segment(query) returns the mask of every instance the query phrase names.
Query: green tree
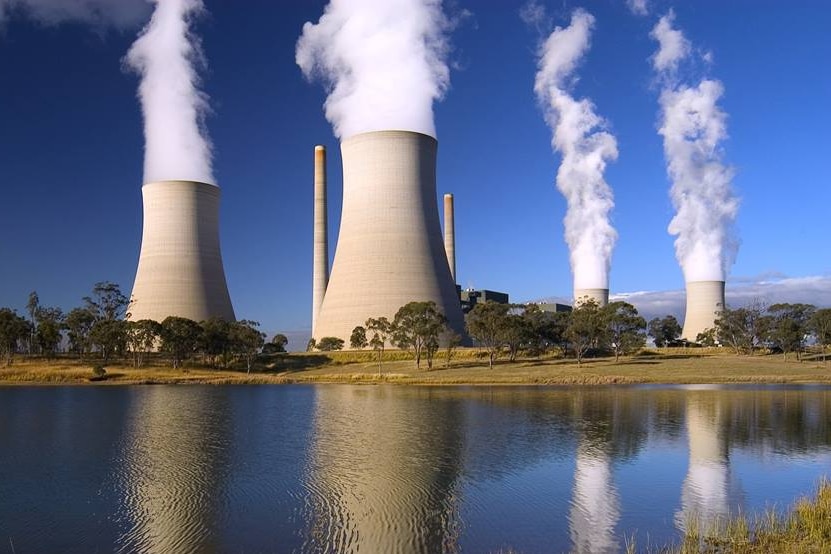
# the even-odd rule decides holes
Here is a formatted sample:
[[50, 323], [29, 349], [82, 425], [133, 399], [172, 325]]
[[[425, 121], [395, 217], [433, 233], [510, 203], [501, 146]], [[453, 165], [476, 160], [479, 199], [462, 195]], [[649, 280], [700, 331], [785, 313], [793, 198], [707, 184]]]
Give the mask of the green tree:
[[288, 341], [286, 334], [276, 333], [270, 342], [273, 345], [276, 352], [287, 352], [286, 348]]
[[718, 344], [716, 328], [712, 327], [713, 328], [708, 328], [703, 331], [696, 336], [696, 342], [701, 345], [705, 347], [713, 347]]
[[88, 310], [95, 316], [97, 320], [105, 320], [110, 321], [123, 318], [128, 304], [128, 299], [121, 291], [119, 285], [108, 281], [95, 283], [91, 296], [84, 297], [84, 301]]
[[654, 340], [656, 347], [665, 347], [678, 339], [681, 335], [682, 329], [676, 318], [672, 315], [668, 315], [663, 318], [653, 318], [648, 325], [648, 333]]
[[645, 319], [639, 315], [637, 309], [632, 305], [623, 301], [616, 301], [608, 304], [601, 309], [601, 315], [605, 323], [606, 338], [615, 355], [615, 361], [618, 362], [620, 355], [630, 353], [644, 346], [646, 339], [645, 333], [646, 325]]
[[28, 297], [27, 304], [27, 309], [29, 316], [29, 321], [31, 326], [27, 349], [29, 354], [36, 354], [37, 342], [35, 335], [37, 330], [37, 314], [40, 307], [39, 297], [36, 291], [31, 291]]
[[231, 360], [232, 342], [231, 332], [233, 324], [221, 318], [214, 317], [207, 320], [200, 322], [201, 331], [199, 348], [209, 360], [210, 366], [227, 368]]
[[174, 368], [180, 368], [182, 363], [196, 352], [199, 347], [202, 334], [202, 329], [198, 323], [189, 319], [175, 316], [168, 316], [161, 324], [161, 349], [171, 355]]
[[136, 321], [127, 322], [126, 333], [126, 341], [128, 350], [132, 353], [134, 367], [138, 368], [143, 366], [147, 355], [157, 346], [161, 333], [161, 326], [158, 322], [147, 319]]
[[123, 320], [114, 320], [102, 319], [97, 321], [92, 325], [89, 336], [91, 342], [98, 350], [101, 354], [105, 365], [116, 354], [126, 351], [127, 335], [127, 322]]
[[308, 340], [306, 348], [306, 352], [312, 352], [316, 347], [316, 341], [313, 337]]
[[321, 351], [338, 351], [343, 349], [345, 343], [344, 340], [336, 337], [322, 337], [317, 343], [317, 349]]
[[790, 352], [795, 352], [799, 361], [804, 350], [809, 331], [811, 319], [816, 309], [814, 305], [804, 304], [777, 303], [770, 306], [767, 311], [771, 317], [771, 322], [768, 335], [773, 345], [781, 349], [784, 355]]
[[755, 348], [761, 344], [765, 336], [769, 335], [767, 328], [773, 318], [763, 316], [764, 308], [760, 302], [754, 302], [746, 307], [733, 309], [726, 307], [718, 316], [715, 322], [716, 335], [721, 343], [729, 345], [738, 354], [744, 353], [752, 354]]
[[90, 335], [92, 327], [95, 322], [95, 316], [87, 308], [75, 308], [68, 313], [64, 321], [67, 332], [70, 350], [78, 354], [81, 359], [90, 351], [91, 345]]
[[438, 311], [435, 302], [429, 301], [423, 302], [415, 301], [408, 303], [400, 308], [395, 315], [392, 325], [393, 342], [400, 348], [413, 350], [417, 369], [420, 369], [421, 357], [426, 354], [428, 360], [428, 365], [432, 368], [432, 358], [438, 348], [438, 339], [446, 325], [446, 317]]
[[461, 343], [462, 337], [450, 328], [448, 326], [444, 331], [441, 342], [445, 345], [445, 367], [450, 368], [452, 359], [456, 350]]
[[232, 347], [235, 353], [240, 356], [245, 360], [247, 373], [250, 373], [252, 360], [263, 346], [265, 338], [265, 334], [259, 331], [259, 323], [255, 321], [246, 320], [242, 320], [231, 324], [230, 333]]
[[7, 367], [12, 364], [14, 354], [17, 352], [20, 343], [27, 340], [31, 335], [32, 325], [14, 311], [8, 308], [0, 308], [0, 355], [4, 360]]
[[54, 356], [62, 339], [62, 331], [64, 328], [64, 314], [60, 308], [38, 307], [35, 314], [36, 327], [35, 336], [35, 342], [41, 354], [49, 358]]
[[589, 349], [600, 345], [606, 331], [603, 313], [594, 299], [589, 298], [580, 302], [572, 312], [566, 332], [566, 336], [574, 352], [579, 366]]
[[489, 369], [493, 368], [494, 362], [503, 344], [507, 318], [510, 306], [506, 304], [497, 303], [492, 301], [487, 301], [476, 304], [466, 317], [466, 326], [468, 334], [476, 340], [488, 352]]
[[813, 334], [816, 341], [822, 350], [823, 364], [826, 360], [826, 349], [831, 342], [831, 309], [825, 308], [815, 311], [810, 321], [809, 328]]
[[354, 349], [361, 349], [365, 348], [368, 344], [365, 327], [361, 326], [356, 326], [353, 330], [350, 337], [350, 347]]
[[389, 340], [392, 330], [391, 324], [386, 317], [380, 317], [376, 318], [368, 318], [365, 323], [365, 327], [368, 333], [370, 333], [369, 344], [377, 354], [378, 368], [378, 374], [381, 375], [382, 369], [382, 362], [385, 345]]
[[520, 314], [514, 313], [508, 313], [505, 317], [502, 338], [504, 344], [508, 347], [509, 361], [514, 362], [520, 349], [523, 345], [533, 341], [534, 338], [531, 326], [527, 318]]

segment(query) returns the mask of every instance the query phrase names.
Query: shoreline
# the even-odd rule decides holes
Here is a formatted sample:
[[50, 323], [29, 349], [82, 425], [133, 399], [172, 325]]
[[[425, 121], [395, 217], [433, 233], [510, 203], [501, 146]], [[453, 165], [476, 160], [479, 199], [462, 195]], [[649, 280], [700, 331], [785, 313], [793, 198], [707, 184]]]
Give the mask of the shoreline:
[[89, 385], [102, 386], [172, 384], [236, 385], [273, 384], [389, 384], [417, 386], [542, 386], [665, 385], [717, 385], [734, 384], [757, 385], [831, 385], [831, 366], [818, 356], [809, 356], [802, 361], [780, 355], [739, 356], [719, 351], [680, 349], [659, 352], [649, 351], [615, 361], [611, 358], [593, 358], [578, 366], [574, 360], [556, 357], [519, 359], [515, 362], [499, 361], [491, 370], [474, 349], [469, 349], [453, 360], [450, 367], [445, 367], [445, 361], [437, 359], [432, 370], [418, 369], [405, 352], [392, 352], [383, 363], [380, 376], [377, 362], [371, 360], [372, 352], [305, 353], [276, 355], [262, 358], [249, 374], [244, 368], [216, 369], [202, 365], [190, 365], [182, 369], [174, 369], [161, 359], [152, 359], [148, 367], [135, 368], [123, 361], [106, 365], [106, 379], [92, 380], [92, 366], [99, 361], [19, 359], [12, 366], [0, 368], [0, 386], [37, 385]]

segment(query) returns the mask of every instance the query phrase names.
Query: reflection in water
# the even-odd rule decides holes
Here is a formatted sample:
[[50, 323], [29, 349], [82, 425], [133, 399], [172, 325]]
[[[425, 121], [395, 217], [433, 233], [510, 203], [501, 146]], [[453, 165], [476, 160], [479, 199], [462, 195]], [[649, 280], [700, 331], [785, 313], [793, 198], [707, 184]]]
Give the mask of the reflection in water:
[[461, 455], [463, 421], [457, 403], [444, 401], [430, 402], [430, 390], [416, 389], [404, 391], [381, 387], [371, 389], [332, 386], [319, 388], [316, 400], [314, 443], [310, 472], [310, 486], [315, 488], [312, 503], [312, 526], [305, 550], [315, 552], [454, 552], [458, 529], [455, 513], [454, 483]]
[[692, 392], [687, 400], [686, 415], [689, 449], [689, 463], [688, 472], [682, 487], [681, 509], [676, 515], [676, 524], [682, 532], [694, 523], [699, 530], [706, 531], [727, 517], [731, 511], [735, 511], [735, 507], [731, 510], [731, 501], [736, 502], [731, 496], [731, 477], [727, 439], [724, 432], [723, 406], [710, 394]]
[[615, 527], [620, 514], [618, 497], [612, 478], [611, 461], [607, 453], [582, 441], [576, 455], [576, 464], [573, 499], [569, 519], [571, 536], [575, 552], [588, 554], [614, 552], [618, 551], [618, 543], [615, 536]]
[[217, 485], [226, 470], [224, 459], [226, 432], [223, 424], [227, 419], [221, 394], [202, 388], [155, 386], [141, 389], [133, 398], [131, 418], [128, 422], [122, 460], [117, 460], [114, 468], [117, 486], [123, 496], [122, 507], [116, 519], [124, 531], [118, 541], [117, 552], [194, 552], [217, 550], [214, 546], [217, 534], [214, 524], [217, 500]]

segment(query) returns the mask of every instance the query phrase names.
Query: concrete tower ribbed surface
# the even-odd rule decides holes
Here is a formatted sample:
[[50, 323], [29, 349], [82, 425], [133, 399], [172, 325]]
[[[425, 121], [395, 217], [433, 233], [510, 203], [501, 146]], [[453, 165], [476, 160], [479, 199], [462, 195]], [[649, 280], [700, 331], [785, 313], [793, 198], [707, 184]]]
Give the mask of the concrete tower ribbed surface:
[[725, 304], [725, 281], [692, 281], [686, 283], [686, 310], [682, 336], [686, 340], [695, 341], [698, 334], [713, 327], [719, 312], [723, 311]]
[[447, 257], [452, 280], [456, 283], [455, 237], [454, 208], [454, 198], [452, 194], [445, 194], [443, 198], [444, 210], [444, 245]]
[[354, 135], [341, 144], [343, 164], [343, 204], [338, 243], [327, 289], [313, 332], [314, 339], [330, 336], [348, 340], [354, 327], [363, 324], [367, 318], [384, 316], [391, 320], [400, 307], [412, 301], [433, 301], [446, 316], [452, 328], [461, 333], [463, 329], [461, 309], [444, 250], [436, 200], [436, 165], [437, 141], [430, 136], [408, 131], [379, 131]]
[[574, 289], [574, 304], [576, 308], [586, 297], [595, 301], [599, 307], [603, 307], [608, 304], [609, 296], [609, 289], [593, 288], [584, 288], [582, 289]]
[[227, 287], [221, 256], [218, 225], [220, 190], [214, 185], [190, 181], [169, 180], [145, 184], [142, 189], [144, 212], [142, 243], [137, 272], [128, 310], [130, 320], [150, 319], [161, 322], [168, 316], [177, 316], [199, 321], [214, 317], [233, 321], [235, 317]]
[[313, 266], [313, 300], [312, 329], [315, 329], [316, 322], [326, 291], [329, 275], [328, 242], [327, 199], [326, 147], [318, 145], [315, 149], [314, 170], [314, 207]]

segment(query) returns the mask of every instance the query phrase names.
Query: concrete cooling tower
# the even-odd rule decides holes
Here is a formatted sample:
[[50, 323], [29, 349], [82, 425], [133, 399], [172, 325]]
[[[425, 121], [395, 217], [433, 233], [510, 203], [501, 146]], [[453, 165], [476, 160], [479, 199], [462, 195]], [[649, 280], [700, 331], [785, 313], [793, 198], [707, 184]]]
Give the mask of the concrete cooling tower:
[[698, 334], [713, 327], [719, 313], [725, 309], [725, 281], [692, 281], [686, 283], [686, 310], [682, 336], [685, 340], [695, 341]]
[[343, 177], [343, 204], [338, 242], [327, 289], [313, 328], [313, 337], [317, 340], [328, 335], [348, 340], [353, 329], [371, 317], [386, 317], [391, 321], [399, 307], [413, 301], [434, 301], [455, 331], [462, 334], [463, 318], [443, 243], [436, 199], [436, 167], [437, 141], [430, 136], [410, 131], [377, 131], [355, 135], [342, 141]]
[[608, 304], [609, 296], [609, 289], [591, 288], [580, 289], [576, 288], [574, 290], [574, 302], [575, 308], [587, 298], [593, 300], [597, 303], [598, 307], [604, 307]]
[[137, 273], [128, 310], [128, 320], [150, 319], [160, 322], [170, 315], [200, 321], [216, 316], [232, 322], [235, 317], [227, 287], [221, 256], [218, 224], [220, 189], [214, 185], [192, 181], [170, 180], [145, 184], [142, 189], [144, 213], [142, 241]]

